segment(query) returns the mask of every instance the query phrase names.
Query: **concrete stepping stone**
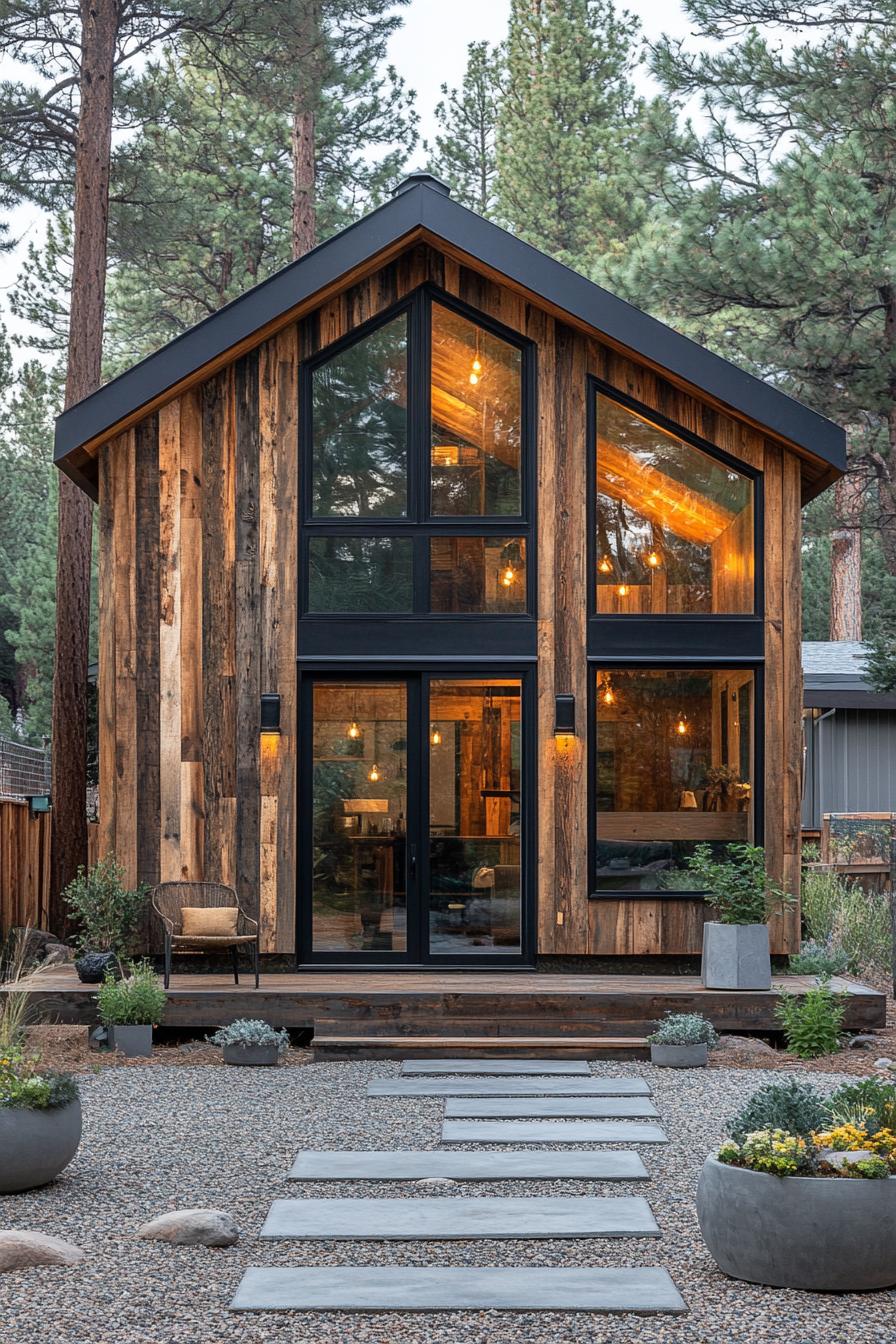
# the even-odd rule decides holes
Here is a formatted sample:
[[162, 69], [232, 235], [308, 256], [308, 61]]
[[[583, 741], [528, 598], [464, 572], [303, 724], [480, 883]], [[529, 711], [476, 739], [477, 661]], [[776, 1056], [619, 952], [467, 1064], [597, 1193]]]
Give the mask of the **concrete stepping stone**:
[[405, 1060], [402, 1064], [402, 1075], [451, 1074], [518, 1075], [590, 1075], [589, 1063], [584, 1060], [564, 1060], [506, 1059], [480, 1060], [464, 1059]]
[[544, 1239], [594, 1237], [656, 1237], [661, 1234], [647, 1200], [640, 1196], [616, 1197], [519, 1197], [485, 1198], [439, 1197], [401, 1199], [286, 1199], [274, 1201], [260, 1234], [265, 1239], [409, 1241], [414, 1240], [492, 1239]]
[[623, 1098], [617, 1097], [597, 1098], [536, 1097], [527, 1099], [503, 1098], [447, 1098], [445, 1116], [451, 1118], [558, 1118], [562, 1117], [619, 1118], [637, 1118], [658, 1117], [659, 1113], [652, 1101], [646, 1098]]
[[300, 1151], [287, 1178], [291, 1180], [319, 1181], [324, 1180], [386, 1180], [411, 1181], [432, 1178], [472, 1181], [574, 1179], [585, 1180], [649, 1180], [649, 1174], [640, 1156], [636, 1152], [613, 1151], [547, 1152], [535, 1149], [521, 1152], [488, 1152], [439, 1150], [418, 1152], [404, 1151]]
[[570, 1120], [566, 1121], [444, 1120], [442, 1129], [441, 1142], [508, 1144], [525, 1143], [668, 1143], [668, 1137], [659, 1125], [629, 1121]]
[[628, 1312], [646, 1314], [687, 1312], [686, 1305], [665, 1268], [471, 1268], [463, 1267], [349, 1266], [316, 1268], [250, 1268], [246, 1272], [229, 1307], [234, 1311], [459, 1311], [468, 1310]]
[[546, 1076], [542, 1078], [534, 1077], [491, 1076], [471, 1077], [421, 1077], [373, 1079], [367, 1087], [367, 1096], [414, 1097], [462, 1096], [517, 1096], [524, 1097], [541, 1095], [558, 1096], [647, 1096], [653, 1094], [650, 1085], [641, 1078], [615, 1078]]

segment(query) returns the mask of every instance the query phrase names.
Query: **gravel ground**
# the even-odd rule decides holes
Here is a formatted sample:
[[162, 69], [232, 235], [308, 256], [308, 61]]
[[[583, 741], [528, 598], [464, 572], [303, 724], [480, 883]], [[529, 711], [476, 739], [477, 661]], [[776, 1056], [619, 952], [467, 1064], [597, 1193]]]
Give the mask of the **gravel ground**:
[[[463, 1184], [464, 1194], [647, 1194], [663, 1232], [662, 1240], [420, 1243], [267, 1243], [256, 1236], [274, 1197], [360, 1195], [402, 1197], [425, 1195], [428, 1189], [409, 1183], [288, 1185], [283, 1177], [299, 1147], [432, 1148], [438, 1145], [443, 1106], [441, 1099], [366, 1098], [367, 1080], [397, 1072], [398, 1064], [359, 1061], [260, 1071], [199, 1067], [110, 1068], [84, 1079], [85, 1135], [79, 1156], [50, 1188], [0, 1199], [2, 1226], [34, 1229], [68, 1238], [87, 1249], [88, 1260], [71, 1269], [40, 1269], [0, 1276], [0, 1339], [3, 1344], [267, 1344], [313, 1341], [317, 1344], [410, 1344], [566, 1344], [567, 1340], [606, 1344], [638, 1339], [643, 1344], [891, 1344], [896, 1336], [896, 1292], [841, 1296], [808, 1295], [729, 1281], [714, 1268], [698, 1234], [693, 1196], [701, 1160], [723, 1133], [724, 1118], [774, 1073], [721, 1069], [675, 1073], [638, 1062], [594, 1065], [596, 1074], [647, 1076], [672, 1143], [640, 1149], [653, 1178], [651, 1185], [579, 1182]], [[684, 1318], [548, 1313], [454, 1313], [442, 1315], [228, 1314], [227, 1303], [246, 1266], [303, 1264], [528, 1265], [664, 1264], [691, 1308]], [[178, 1248], [131, 1239], [138, 1224], [167, 1209], [208, 1205], [231, 1211], [244, 1233], [242, 1241], [231, 1249]], [[825, 1073], [817, 1081], [828, 1089], [837, 1078]]]

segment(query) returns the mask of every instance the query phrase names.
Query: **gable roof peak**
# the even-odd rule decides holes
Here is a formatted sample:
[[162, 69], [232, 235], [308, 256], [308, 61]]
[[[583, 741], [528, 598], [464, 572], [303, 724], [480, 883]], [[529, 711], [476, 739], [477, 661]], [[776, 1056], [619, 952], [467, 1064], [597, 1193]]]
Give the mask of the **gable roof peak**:
[[417, 169], [412, 171], [396, 185], [391, 194], [394, 198], [418, 186], [425, 186], [445, 196], [451, 196], [450, 187], [443, 181], [425, 169]]

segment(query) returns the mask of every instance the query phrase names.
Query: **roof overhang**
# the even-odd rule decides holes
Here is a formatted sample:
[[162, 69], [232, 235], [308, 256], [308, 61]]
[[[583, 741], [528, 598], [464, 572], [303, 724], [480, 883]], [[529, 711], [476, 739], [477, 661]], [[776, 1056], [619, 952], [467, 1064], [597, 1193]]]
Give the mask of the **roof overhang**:
[[785, 443], [806, 462], [803, 496], [808, 501], [846, 471], [845, 431], [811, 409], [627, 303], [451, 199], [424, 179], [241, 296], [64, 412], [56, 420], [54, 462], [83, 489], [96, 498], [94, 453], [99, 446], [187, 387], [207, 377], [323, 301], [350, 277], [359, 279], [421, 238], [431, 242], [524, 294], [566, 322], [587, 331]]

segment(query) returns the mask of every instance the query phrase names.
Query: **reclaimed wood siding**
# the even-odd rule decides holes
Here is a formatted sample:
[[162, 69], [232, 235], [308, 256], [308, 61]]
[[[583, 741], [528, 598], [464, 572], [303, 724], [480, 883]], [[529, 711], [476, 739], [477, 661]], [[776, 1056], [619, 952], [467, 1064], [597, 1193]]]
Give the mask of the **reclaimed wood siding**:
[[[101, 849], [114, 849], [134, 880], [215, 878], [233, 884], [261, 922], [263, 950], [290, 953], [295, 949], [297, 812], [296, 608], [298, 587], [299, 463], [299, 363], [429, 281], [535, 342], [538, 366], [536, 543], [538, 556], [537, 675], [538, 814], [536, 848], [539, 951], [556, 955], [690, 953], [700, 951], [703, 905], [681, 900], [588, 901], [586, 582], [586, 376], [591, 373], [762, 471], [765, 485], [766, 667], [765, 672], [766, 840], [772, 872], [794, 889], [798, 885], [800, 757], [799, 461], [779, 445], [550, 314], [458, 258], [419, 242], [363, 279], [345, 285], [311, 312], [146, 417], [102, 449], [100, 456], [100, 627]], [[553, 736], [554, 695], [566, 691], [576, 694], [577, 735], [558, 743]], [[281, 735], [261, 740], [257, 725], [262, 692], [281, 696]], [[775, 951], [791, 950], [799, 935], [795, 909], [774, 924]]]

